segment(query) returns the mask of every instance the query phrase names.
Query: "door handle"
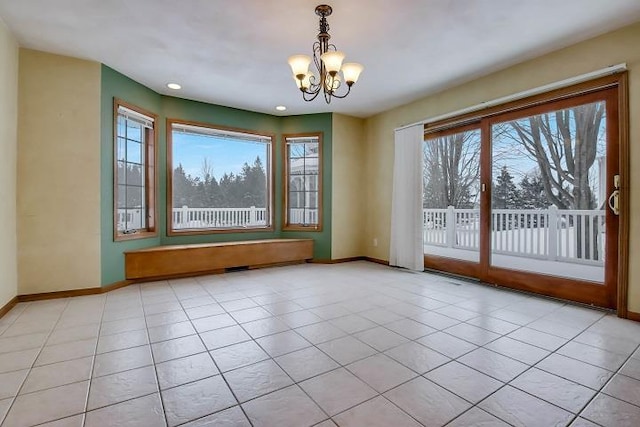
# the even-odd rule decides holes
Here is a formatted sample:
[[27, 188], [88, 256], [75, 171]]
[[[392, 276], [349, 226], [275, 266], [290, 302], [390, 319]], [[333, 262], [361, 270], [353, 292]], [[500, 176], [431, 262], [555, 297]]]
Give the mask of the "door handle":
[[619, 199], [620, 193], [618, 189], [617, 189], [613, 191], [609, 197], [608, 202], [609, 207], [615, 215], [619, 215], [620, 211], [619, 210]]

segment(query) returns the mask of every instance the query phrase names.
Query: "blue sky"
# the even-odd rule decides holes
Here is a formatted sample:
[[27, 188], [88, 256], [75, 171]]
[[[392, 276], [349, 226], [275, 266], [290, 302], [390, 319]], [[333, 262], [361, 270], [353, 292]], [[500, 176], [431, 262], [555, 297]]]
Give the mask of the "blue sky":
[[207, 159], [213, 170], [213, 174], [218, 181], [224, 173], [231, 173], [238, 174], [245, 162], [252, 165], [256, 157], [260, 157], [262, 162], [266, 167], [267, 144], [245, 141], [232, 140], [210, 136], [198, 135], [175, 132], [173, 136], [173, 168], [181, 163], [187, 175], [202, 176], [201, 168], [204, 159]]

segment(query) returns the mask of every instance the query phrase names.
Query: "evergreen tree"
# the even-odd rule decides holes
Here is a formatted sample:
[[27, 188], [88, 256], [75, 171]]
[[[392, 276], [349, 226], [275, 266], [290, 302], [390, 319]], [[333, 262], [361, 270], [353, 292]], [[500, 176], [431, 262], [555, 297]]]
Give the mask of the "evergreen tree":
[[509, 172], [506, 165], [501, 168], [500, 173], [496, 179], [496, 181], [493, 185], [492, 196], [492, 207], [495, 209], [513, 209], [521, 207], [521, 198], [520, 193], [513, 181], [513, 177]]
[[552, 204], [547, 198], [541, 174], [538, 172], [524, 176], [520, 183], [520, 195], [522, 203], [521, 207], [524, 209], [547, 209]]

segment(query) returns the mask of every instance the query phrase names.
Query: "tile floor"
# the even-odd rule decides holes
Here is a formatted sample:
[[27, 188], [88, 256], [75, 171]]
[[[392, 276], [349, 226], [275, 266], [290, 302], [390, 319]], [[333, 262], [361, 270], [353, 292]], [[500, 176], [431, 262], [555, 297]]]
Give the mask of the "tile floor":
[[640, 418], [640, 324], [622, 320], [604, 312], [426, 273], [411, 273], [364, 262], [335, 265], [302, 265], [144, 284], [102, 295], [20, 304], [0, 320], [0, 419], [3, 427], [40, 425], [61, 426], [336, 426], [639, 426]]

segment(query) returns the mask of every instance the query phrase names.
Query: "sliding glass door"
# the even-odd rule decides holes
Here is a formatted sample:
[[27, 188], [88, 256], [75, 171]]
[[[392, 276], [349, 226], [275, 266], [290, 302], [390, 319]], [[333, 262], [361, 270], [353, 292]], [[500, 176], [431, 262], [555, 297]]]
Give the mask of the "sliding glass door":
[[455, 125], [455, 121], [425, 128], [424, 154], [423, 235], [426, 267], [475, 277], [487, 282], [611, 308], [615, 307], [618, 278], [620, 167], [620, 107], [617, 80], [613, 77], [598, 87], [588, 88], [575, 94], [548, 95], [549, 99], [531, 100], [458, 119], [464, 125]]

